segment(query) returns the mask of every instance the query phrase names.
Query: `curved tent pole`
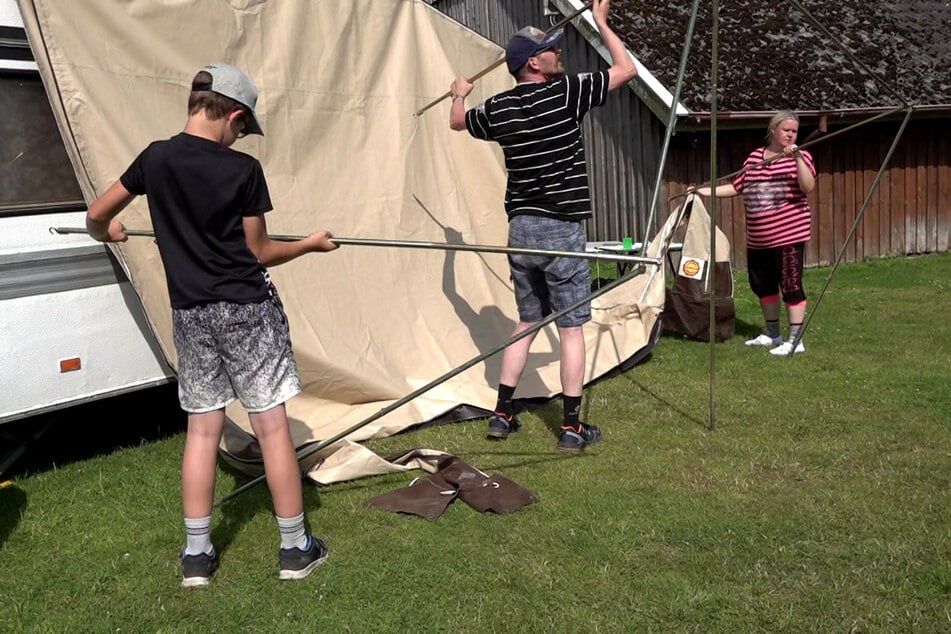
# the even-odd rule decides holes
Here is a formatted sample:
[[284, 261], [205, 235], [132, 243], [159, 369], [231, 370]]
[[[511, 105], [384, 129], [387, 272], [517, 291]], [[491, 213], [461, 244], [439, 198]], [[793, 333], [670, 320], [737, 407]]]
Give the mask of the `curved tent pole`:
[[[552, 314], [523, 331], [511, 337], [490, 351], [478, 355], [378, 411], [365, 419], [329, 438], [321, 441], [298, 452], [296, 458], [300, 461], [340, 440], [402, 406], [475, 365], [503, 350], [514, 343], [532, 334], [564, 315], [597, 297], [619, 286], [640, 274], [639, 268], [635, 268], [631, 272], [596, 290], [586, 297], [560, 311]], [[222, 497], [213, 504], [216, 507], [264, 481], [266, 476], [262, 474]]]
[[[691, 42], [698, 14], [699, 0], [694, 0], [687, 29], [687, 33], [685, 38], [674, 91], [671, 99], [671, 103], [666, 130], [650, 205], [648, 218], [645, 227], [646, 237], [654, 234], [652, 227], [655, 221], [657, 205], [660, 193], [670, 142], [676, 126], [677, 116], [677, 109], [684, 80], [686, 66], [689, 56]], [[641, 252], [648, 247], [646, 238], [642, 243]]]

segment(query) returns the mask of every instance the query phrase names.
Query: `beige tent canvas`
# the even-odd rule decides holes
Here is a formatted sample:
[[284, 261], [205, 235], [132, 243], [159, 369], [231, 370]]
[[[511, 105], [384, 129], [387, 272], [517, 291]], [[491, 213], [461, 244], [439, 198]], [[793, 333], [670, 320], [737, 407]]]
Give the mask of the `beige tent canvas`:
[[[502, 206], [505, 172], [499, 148], [448, 130], [448, 100], [416, 117], [415, 111], [446, 91], [455, 75], [471, 76], [501, 58], [502, 49], [417, 0], [280, 1], [166, 0], [20, 0], [19, 7], [59, 126], [87, 203], [107, 188], [150, 141], [175, 135], [184, 125], [188, 87], [197, 69], [220, 60], [243, 68], [259, 87], [258, 113], [266, 136], [241, 139], [235, 147], [261, 159], [276, 209], [267, 216], [271, 233], [297, 235], [328, 228], [341, 237], [505, 245], [506, 222]], [[504, 254], [345, 246], [334, 252], [304, 257], [270, 271], [285, 304], [305, 391], [287, 404], [294, 440], [300, 448], [348, 429], [453, 368], [493, 348], [510, 336], [517, 317]], [[588, 382], [606, 374], [647, 346], [664, 301], [663, 279], [651, 274], [598, 298], [593, 320], [586, 328]], [[493, 356], [364, 427], [324, 453], [401, 431], [466, 406], [477, 412], [493, 408], [500, 358]], [[134, 286], [158, 340], [172, 367], [176, 365], [164, 276], [155, 243], [150, 239], [136, 238], [113, 248]], [[557, 340], [553, 326], [538, 335], [516, 398], [545, 398], [560, 391]], [[349, 479], [389, 468], [360, 454], [325, 479], [318, 473], [328, 460], [316, 460], [307, 471], [317, 481]], [[471, 104], [513, 84], [503, 65], [478, 80]], [[146, 200], [139, 199], [119, 216], [128, 228], [150, 229]], [[237, 403], [226, 412], [238, 429], [250, 432], [245, 413]]]

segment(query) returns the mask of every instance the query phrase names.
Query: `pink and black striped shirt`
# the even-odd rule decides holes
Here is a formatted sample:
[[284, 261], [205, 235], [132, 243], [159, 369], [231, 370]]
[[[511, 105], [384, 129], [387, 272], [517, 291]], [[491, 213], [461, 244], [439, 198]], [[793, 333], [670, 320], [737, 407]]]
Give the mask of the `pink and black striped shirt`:
[[[811, 237], [811, 212], [806, 193], [800, 188], [795, 157], [781, 157], [765, 165], [757, 165], [764, 160], [765, 146], [752, 151], [744, 163], [744, 169], [732, 182], [735, 189], [743, 198], [746, 215], [748, 248], [757, 249], [771, 248], [809, 241]], [[811, 154], [806, 151], [800, 151], [805, 163], [815, 177], [816, 172]]]

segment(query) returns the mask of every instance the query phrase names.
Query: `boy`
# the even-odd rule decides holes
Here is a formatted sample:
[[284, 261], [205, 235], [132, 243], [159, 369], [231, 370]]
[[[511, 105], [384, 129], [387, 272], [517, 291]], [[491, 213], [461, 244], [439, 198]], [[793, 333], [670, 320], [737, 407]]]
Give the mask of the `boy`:
[[179, 400], [189, 417], [182, 466], [182, 494], [186, 544], [181, 553], [182, 587], [206, 587], [219, 561], [212, 543], [210, 530], [219, 443], [222, 436], [226, 406], [237, 397], [249, 413], [250, 423], [262, 450], [265, 472], [281, 537], [279, 579], [302, 579], [327, 558], [327, 544], [305, 530], [301, 478], [284, 403], [301, 390], [284, 309], [264, 267], [278, 265], [310, 252], [326, 252], [337, 248], [329, 231], [320, 231], [294, 242], [270, 241], [264, 216], [272, 207], [262, 168], [255, 158], [229, 148], [242, 135], [263, 133], [255, 113], [257, 91], [247, 74], [229, 64], [217, 63], [204, 67], [193, 79], [184, 131], [169, 139], [153, 142], [136, 158], [119, 180], [89, 206], [85, 224], [90, 236], [105, 243], [127, 241], [124, 226], [114, 218], [137, 196], [146, 194], [152, 223], [164, 267], [172, 310], [173, 340], [178, 356]]

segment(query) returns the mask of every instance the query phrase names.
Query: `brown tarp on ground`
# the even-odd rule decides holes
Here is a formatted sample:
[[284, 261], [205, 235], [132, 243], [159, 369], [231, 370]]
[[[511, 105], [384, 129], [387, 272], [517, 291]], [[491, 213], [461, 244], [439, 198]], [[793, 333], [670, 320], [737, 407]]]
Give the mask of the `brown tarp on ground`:
[[[505, 175], [499, 148], [448, 129], [448, 99], [417, 118], [413, 113], [443, 93], [457, 74], [472, 76], [501, 57], [501, 49], [420, 1], [406, 0], [81, 0], [18, 0], [24, 23], [86, 201], [103, 192], [150, 141], [178, 134], [185, 122], [188, 87], [193, 74], [205, 64], [223, 60], [245, 69], [259, 88], [258, 114], [267, 136], [241, 139], [234, 147], [261, 159], [276, 209], [267, 215], [270, 233], [298, 235], [325, 228], [345, 237], [504, 245], [507, 227], [502, 209]], [[271, 270], [286, 307], [305, 392], [287, 403], [293, 436], [298, 447], [337, 435], [443, 374], [507, 340], [517, 319], [505, 255], [371, 247], [345, 246], [335, 252], [304, 257]], [[585, 329], [588, 348], [587, 381], [600, 377], [646, 347], [664, 300], [663, 273], [638, 279], [598, 299], [593, 320]], [[500, 355], [495, 355], [351, 435], [352, 442], [387, 436], [465, 405], [489, 410], [494, 406]], [[176, 361], [171, 339], [169, 306], [162, 268], [154, 240], [135, 238], [115, 249], [140, 298], [158, 340], [173, 367]], [[548, 397], [560, 392], [557, 341], [552, 325], [537, 337], [517, 398]], [[478, 81], [469, 105], [513, 84], [503, 64]], [[145, 199], [138, 199], [119, 217], [128, 228], [150, 228]], [[345, 479], [374, 471], [358, 459], [353, 468], [340, 468], [333, 479]], [[235, 403], [226, 413], [240, 428], [249, 429], [244, 411]]]

